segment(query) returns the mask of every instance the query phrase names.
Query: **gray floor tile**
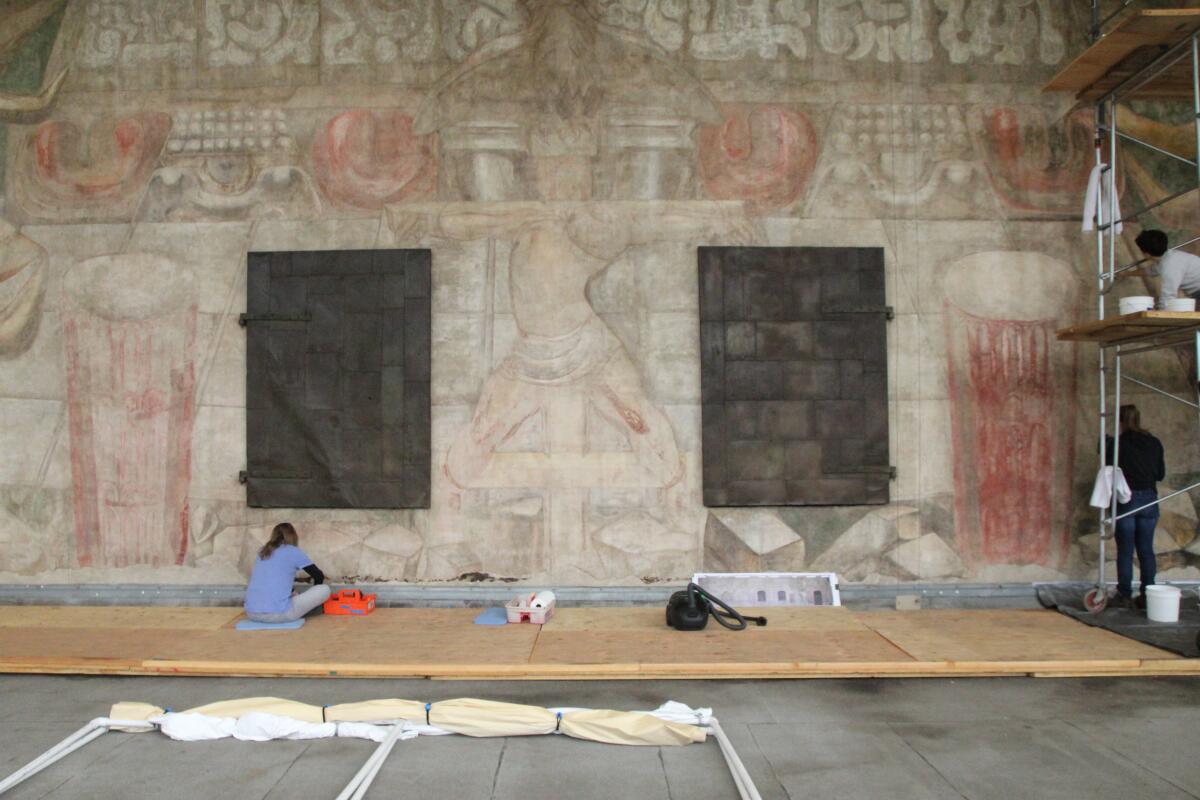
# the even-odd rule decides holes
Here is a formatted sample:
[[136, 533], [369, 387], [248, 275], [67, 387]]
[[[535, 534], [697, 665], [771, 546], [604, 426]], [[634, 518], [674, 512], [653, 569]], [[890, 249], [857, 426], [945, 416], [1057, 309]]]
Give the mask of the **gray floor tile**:
[[623, 747], [554, 736], [509, 739], [505, 745], [496, 778], [494, 800], [558, 800], [567, 796], [574, 800], [624, 800], [631, 797], [640, 800], [670, 800], [666, 778], [657, 747]]
[[424, 737], [398, 743], [373, 784], [368, 798], [403, 798], [407, 800], [439, 800], [443, 798], [490, 798], [504, 739], [474, 739], [458, 736]]
[[1016, 797], [1035, 797], [1041, 800], [1053, 800], [1154, 798], [1160, 800], [1191, 797], [1130, 760], [1112, 752], [1074, 726], [1059, 720], [1034, 723], [998, 721], [974, 724], [897, 725], [892, 728], [970, 800], [1011, 800]]
[[[82, 775], [90, 774], [95, 768], [111, 760], [118, 759], [121, 749], [129, 744], [130, 737], [106, 734], [18, 785], [4, 795], [4, 800], [26, 800], [54, 796]], [[103, 792], [94, 792], [91, 797], [105, 797]], [[43, 751], [63, 737], [56, 737], [54, 742], [47, 743]], [[32, 758], [21, 758], [22, 766]], [[6, 776], [10, 770], [5, 770]]]
[[160, 736], [128, 735], [126, 743], [101, 760], [75, 775], [47, 796], [47, 800], [91, 800], [95, 798], [128, 798], [173, 800], [216, 796], [232, 798], [260, 798], [265, 796], [309, 746], [309, 742], [281, 741], [250, 743], [230, 739], [208, 742], [175, 742]]
[[[715, 709], [766, 800], [893, 798], [1149, 798], [1163, 800], [1200, 794], [1200, 760], [1191, 756], [1200, 727], [1200, 682], [1193, 679], [1021, 679], [851, 681], [437, 682], [418, 680], [369, 680], [0, 676], [0, 773], [4, 776], [109, 708], [115, 700], [140, 700], [181, 709], [221, 699], [264, 695], [286, 697], [319, 705], [384, 697], [432, 700], [469, 696], [533, 704], [645, 709], [671, 699]], [[441, 737], [399, 743], [377, 781], [371, 796], [442, 799], [572, 797], [702, 800], [734, 797], [733, 783], [715, 742], [681, 748], [620, 748], [559, 738], [493, 740]], [[162, 736], [111, 733], [4, 797], [41, 800], [218, 797], [222, 800], [335, 796], [371, 753], [374, 743], [359, 741], [175, 743]]]
[[1134, 717], [1123, 718], [1115, 716], [1095, 719], [1086, 723], [1072, 722], [1098, 749], [1110, 751], [1114, 756], [1128, 759], [1187, 792], [1200, 797], [1200, 758], [1196, 757], [1199, 751], [1200, 726], [1193, 706], [1190, 717], [1173, 716], [1157, 719]]
[[[714, 738], [702, 744], [680, 747], [660, 748], [659, 754], [666, 776], [669, 796], [675, 800], [691, 800], [695, 798], [737, 798], [735, 783]], [[744, 759], [749, 755], [756, 756], [761, 763], [765, 763], [759, 754], [755, 751], [738, 754]]]
[[[265, 800], [294, 800], [298, 798], [324, 799], [336, 797], [349, 782], [374, 751], [378, 744], [367, 740], [334, 738], [310, 741], [302, 756], [295, 761], [265, 796]], [[398, 751], [394, 749], [391, 755], [398, 755]]]
[[840, 725], [815, 722], [807, 725], [787, 724], [765, 724], [749, 726], [758, 747], [769, 761], [777, 777], [791, 798], [843, 800], [847, 798], [878, 798], [890, 800], [959, 800], [960, 794], [933, 768], [886, 725]]

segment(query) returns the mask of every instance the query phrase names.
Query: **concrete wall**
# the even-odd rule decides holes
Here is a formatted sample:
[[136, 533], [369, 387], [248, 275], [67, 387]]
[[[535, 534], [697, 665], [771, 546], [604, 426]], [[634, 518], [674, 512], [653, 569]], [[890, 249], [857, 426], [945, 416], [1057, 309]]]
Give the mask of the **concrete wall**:
[[[286, 516], [298, 526], [304, 546], [331, 575], [358, 580], [436, 581], [488, 576], [557, 583], [614, 584], [673, 579], [706, 569], [838, 570], [849, 581], [1034, 580], [1084, 575], [1096, 558], [1086, 497], [1095, 468], [1095, 351], [1055, 343], [1054, 329], [1094, 314], [1091, 244], [1076, 219], [1092, 158], [1090, 115], [1038, 90], [1083, 44], [1085, 4], [1035, 0], [112, 0], [24, 0], [29, 35], [7, 46], [0, 86], [6, 108], [0, 303], [0, 581], [240, 581], [270, 526]], [[697, 244], [883, 246], [889, 304], [889, 397], [894, 503], [885, 507], [710, 511], [701, 505]], [[433, 248], [433, 497], [429, 511], [264, 511], [247, 508], [236, 476], [245, 463], [244, 356], [245, 253], [249, 250], [427, 246]], [[1153, 396], [1139, 396], [1145, 420], [1169, 444], [1169, 484], [1196, 470], [1194, 419]], [[1184, 496], [1163, 525], [1164, 567], [1187, 567], [1196, 513]], [[1182, 363], [1166, 356], [1147, 359], [1142, 375], [1183, 387]], [[1125, 195], [1163, 191], [1161, 169], [1146, 161]], [[66, 67], [66, 79], [43, 111], [23, 108]]]

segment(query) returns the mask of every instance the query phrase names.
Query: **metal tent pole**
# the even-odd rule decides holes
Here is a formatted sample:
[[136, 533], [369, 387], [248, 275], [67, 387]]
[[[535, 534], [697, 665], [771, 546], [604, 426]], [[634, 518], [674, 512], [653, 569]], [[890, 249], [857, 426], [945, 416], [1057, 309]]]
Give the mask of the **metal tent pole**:
[[400, 721], [392, 729], [337, 797], [336, 800], [358, 800], [363, 797], [405, 727]]

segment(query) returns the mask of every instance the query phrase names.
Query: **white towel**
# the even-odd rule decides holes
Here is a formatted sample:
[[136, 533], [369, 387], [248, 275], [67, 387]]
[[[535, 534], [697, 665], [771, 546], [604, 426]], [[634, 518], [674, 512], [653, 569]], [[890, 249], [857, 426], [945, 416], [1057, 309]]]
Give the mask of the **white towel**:
[[1090, 502], [1091, 506], [1097, 508], [1106, 508], [1110, 507], [1114, 485], [1119, 503], [1127, 503], [1131, 500], [1132, 494], [1121, 469], [1111, 466], [1107, 466], [1098, 471], [1096, 476]]
[[[1109, 210], [1109, 178], [1103, 177], [1103, 171], [1106, 165], [1101, 163], [1095, 166], [1091, 172], [1085, 197], [1082, 222], [1082, 231], [1087, 232], [1095, 230], [1095, 219], [1099, 210], [1099, 221], [1102, 226], [1108, 222]], [[1121, 233], [1124, 225], [1119, 221], [1122, 217], [1119, 204], [1119, 193], [1114, 199], [1115, 217], [1118, 221], [1115, 226], [1115, 233]]]

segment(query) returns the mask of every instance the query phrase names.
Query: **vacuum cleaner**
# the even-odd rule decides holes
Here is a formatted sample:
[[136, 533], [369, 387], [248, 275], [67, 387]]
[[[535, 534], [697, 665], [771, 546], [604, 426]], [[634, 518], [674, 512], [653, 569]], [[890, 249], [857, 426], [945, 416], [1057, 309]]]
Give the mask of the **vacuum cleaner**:
[[709, 593], [694, 582], [690, 582], [685, 590], [674, 592], [669, 599], [666, 609], [666, 622], [668, 626], [681, 631], [693, 631], [705, 629], [710, 616], [716, 619], [719, 624], [730, 630], [744, 630], [752, 620], [757, 626], [764, 626], [768, 623], [765, 617], [744, 616], [722, 600]]

